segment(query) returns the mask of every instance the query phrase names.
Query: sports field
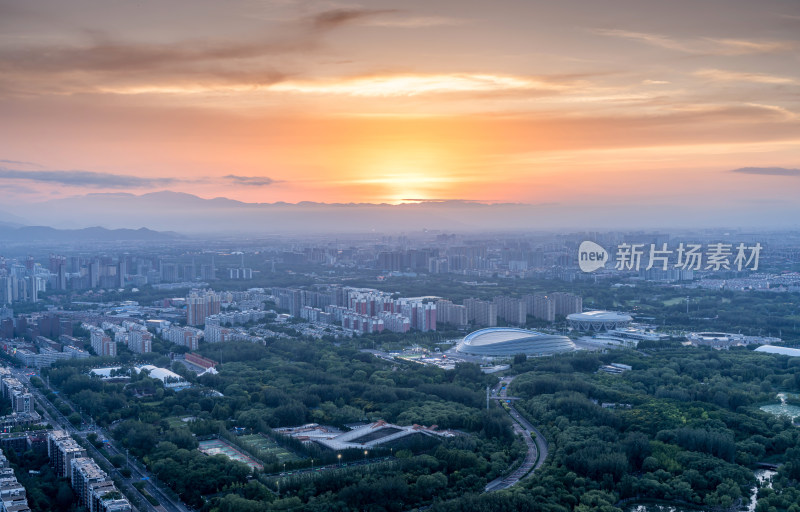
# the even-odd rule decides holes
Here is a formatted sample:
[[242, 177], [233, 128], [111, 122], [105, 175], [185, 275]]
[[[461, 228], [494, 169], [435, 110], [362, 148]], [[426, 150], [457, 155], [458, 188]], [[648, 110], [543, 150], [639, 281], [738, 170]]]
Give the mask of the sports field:
[[268, 453], [277, 457], [279, 463], [291, 462], [301, 460], [301, 458], [287, 449], [280, 446], [274, 441], [266, 437], [259, 434], [245, 435], [238, 438], [246, 448], [247, 447], [250, 452], [262, 458]]
[[260, 470], [264, 467], [252, 458], [239, 450], [222, 439], [212, 439], [208, 440], [200, 441], [198, 449], [203, 453], [210, 455], [222, 454], [233, 460], [239, 461], [248, 464], [251, 468]]

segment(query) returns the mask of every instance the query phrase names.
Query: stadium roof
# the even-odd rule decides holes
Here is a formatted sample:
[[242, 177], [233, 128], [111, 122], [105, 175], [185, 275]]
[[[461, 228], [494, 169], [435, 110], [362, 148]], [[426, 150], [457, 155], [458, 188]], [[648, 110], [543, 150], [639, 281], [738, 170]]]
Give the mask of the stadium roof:
[[787, 347], [782, 347], [771, 345], [764, 345], [755, 349], [756, 352], [785, 355], [795, 357], [800, 357], [800, 349], [789, 348]]
[[591, 311], [580, 313], [574, 313], [567, 316], [568, 320], [581, 321], [613, 322], [631, 322], [632, 316], [622, 313], [607, 311], [597, 310], [595, 311]]
[[535, 331], [516, 328], [494, 327], [479, 330], [467, 335], [457, 347], [457, 351], [468, 354], [482, 356], [511, 356], [521, 353], [532, 355], [547, 355], [575, 350], [575, 345], [570, 339], [564, 336], [547, 334]]
[[497, 328], [487, 328], [476, 331], [467, 335], [464, 339], [465, 341], [469, 340], [471, 345], [475, 346], [499, 343], [519, 339], [521, 335], [527, 338], [534, 337], [546, 336], [545, 334], [533, 331], [523, 329], [499, 327]]

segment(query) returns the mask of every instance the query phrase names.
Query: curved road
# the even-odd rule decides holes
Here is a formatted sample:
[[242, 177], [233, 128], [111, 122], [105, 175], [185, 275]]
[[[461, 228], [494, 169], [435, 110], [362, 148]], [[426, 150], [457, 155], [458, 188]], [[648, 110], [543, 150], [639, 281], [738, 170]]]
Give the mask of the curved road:
[[[521, 465], [510, 474], [496, 479], [488, 483], [485, 489], [485, 493], [509, 488], [515, 485], [531, 472], [541, 467], [549, 453], [545, 437], [511, 405], [508, 412], [512, 419], [514, 432], [521, 435], [527, 446], [527, 453]], [[495, 399], [507, 399], [507, 388], [514, 377], [501, 379], [493, 393]]]

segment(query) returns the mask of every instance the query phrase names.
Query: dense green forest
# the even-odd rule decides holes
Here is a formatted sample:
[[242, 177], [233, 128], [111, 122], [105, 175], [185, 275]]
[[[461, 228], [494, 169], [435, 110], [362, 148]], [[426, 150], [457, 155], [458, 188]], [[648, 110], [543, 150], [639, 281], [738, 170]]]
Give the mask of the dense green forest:
[[[512, 435], [509, 416], [497, 405], [486, 411], [484, 389], [498, 378], [482, 374], [476, 365], [460, 364], [452, 372], [408, 362], [389, 362], [351, 348], [324, 341], [272, 340], [266, 346], [244, 343], [205, 345], [200, 351], [222, 361], [218, 374], [198, 377], [174, 365], [194, 386], [176, 393], [142, 373], [124, 382], [105, 382], [85, 374], [92, 360], [61, 362], [47, 372], [51, 384], [102, 425], [110, 426], [117, 439], [193, 507], [209, 511], [328, 510], [407, 510], [430, 505], [434, 511], [511, 510], [621, 510], [627, 502], [658, 499], [722, 510], [748, 501], [755, 482], [753, 471], [756, 462], [782, 463], [772, 489], [761, 489], [758, 511], [796, 510], [800, 464], [800, 432], [786, 419], [760, 411], [759, 405], [774, 402], [777, 391], [800, 392], [800, 360], [745, 350], [717, 351], [681, 347], [599, 354], [580, 353], [544, 359], [515, 358], [511, 393], [520, 398], [516, 408], [543, 431], [552, 449], [546, 465], [511, 490], [483, 494], [485, 484], [520, 462], [525, 446]], [[337, 465], [337, 454], [313, 448], [276, 434], [274, 428], [314, 422], [336, 426], [380, 419], [400, 424], [435, 424], [461, 433], [443, 441], [410, 443], [372, 452], [372, 463], [311, 472], [309, 466]], [[252, 474], [248, 466], [221, 456], [207, 457], [196, 450], [199, 438], [217, 435], [247, 450], [234, 433], [262, 434], [294, 454], [287, 463], [267, 453], [252, 453], [264, 463], [264, 470]], [[613, 361], [634, 367], [619, 376], [596, 372], [599, 367]], [[342, 452], [344, 464], [365, 457], [359, 452]]]
[[[762, 412], [757, 405], [775, 401], [776, 390], [797, 392], [800, 387], [800, 360], [751, 352], [746, 350], [718, 351], [681, 348], [645, 354], [629, 351], [598, 356], [589, 354], [526, 362], [514, 366], [520, 375], [512, 382], [511, 393], [522, 398], [517, 407], [542, 429], [554, 449], [547, 464], [518, 488], [489, 496], [476, 494], [433, 506], [435, 511], [528, 510], [560, 511], [577, 510], [617, 511], [628, 501], [660, 500], [710, 509], [733, 510], [748, 500], [755, 482], [752, 469], [756, 462], [786, 463], [780, 467], [773, 490], [761, 490], [757, 511], [798, 510], [800, 463], [800, 432], [788, 419]], [[631, 365], [634, 369], [619, 376], [595, 372], [600, 363], [612, 361]]]
[[[92, 361], [63, 362], [46, 372], [52, 386], [58, 387], [78, 407], [92, 416], [99, 424], [113, 427], [112, 434], [191, 506], [225, 510], [265, 510], [285, 508], [300, 501], [305, 507], [327, 509], [333, 502], [346, 509], [363, 509], [365, 486], [379, 502], [394, 510], [405, 510], [438, 497], [455, 497], [466, 492], [480, 492], [487, 481], [504, 473], [524, 452], [524, 445], [512, 437], [509, 417], [500, 409], [485, 410], [484, 388], [497, 380], [482, 373], [476, 365], [464, 364], [451, 372], [407, 362], [390, 363], [353, 349], [338, 347], [323, 341], [277, 340], [266, 347], [245, 342], [203, 347], [205, 354], [224, 360], [217, 375], [196, 376], [175, 366], [196, 386], [176, 393], [145, 374], [136, 374], [128, 382], [106, 382], [85, 374]], [[314, 478], [286, 478], [279, 483], [268, 475], [285, 469], [282, 463], [268, 456], [262, 457], [265, 469], [252, 480], [249, 467], [221, 456], [207, 457], [197, 451], [198, 437], [219, 435], [236, 444], [231, 428], [262, 434], [278, 441], [298, 457], [285, 464], [288, 471], [326, 464], [337, 463], [339, 454], [308, 447], [273, 433], [272, 428], [315, 422], [335, 426], [380, 419], [401, 424], [435, 424], [444, 429], [458, 429], [461, 434], [437, 443], [413, 443], [374, 450], [370, 457], [390, 457], [393, 463], [376, 463], [350, 469], [321, 472]], [[364, 457], [359, 449], [356, 453], [341, 452], [343, 464]]]

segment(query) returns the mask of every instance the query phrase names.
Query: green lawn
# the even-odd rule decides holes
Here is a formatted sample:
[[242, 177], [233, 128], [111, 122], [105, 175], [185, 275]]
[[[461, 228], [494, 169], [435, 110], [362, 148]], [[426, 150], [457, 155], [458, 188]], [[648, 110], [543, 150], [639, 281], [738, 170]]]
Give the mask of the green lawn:
[[182, 426], [187, 426], [188, 422], [182, 420], [187, 418], [191, 418], [191, 416], [183, 416], [172, 416], [165, 418], [165, 419], [170, 426], [170, 428], [178, 428]]

